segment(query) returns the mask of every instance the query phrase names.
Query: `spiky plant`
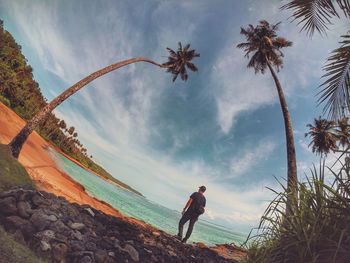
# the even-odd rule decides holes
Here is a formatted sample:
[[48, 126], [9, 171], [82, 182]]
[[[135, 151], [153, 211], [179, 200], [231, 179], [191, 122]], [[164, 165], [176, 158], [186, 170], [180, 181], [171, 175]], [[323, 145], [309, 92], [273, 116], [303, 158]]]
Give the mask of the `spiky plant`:
[[[288, 192], [285, 188], [280, 192], [275, 191], [276, 197], [270, 204], [263, 215], [256, 235], [248, 238], [248, 258], [244, 263], [294, 263], [298, 262], [329, 263], [347, 263], [350, 257], [350, 205], [349, 170], [344, 163], [338, 161], [341, 167], [336, 170], [327, 168], [324, 162], [320, 163], [319, 170], [315, 166], [310, 170], [310, 174], [304, 183], [298, 183], [298, 206], [293, 206], [293, 216], [286, 216], [284, 208], [287, 204]], [[333, 182], [327, 183], [326, 178], [333, 177]]]

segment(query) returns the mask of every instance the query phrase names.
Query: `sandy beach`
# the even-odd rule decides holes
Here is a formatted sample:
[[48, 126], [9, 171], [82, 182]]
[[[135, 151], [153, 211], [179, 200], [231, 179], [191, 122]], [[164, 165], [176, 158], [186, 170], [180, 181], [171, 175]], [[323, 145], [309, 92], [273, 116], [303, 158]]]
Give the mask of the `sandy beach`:
[[[66, 174], [60, 170], [56, 163], [52, 159], [46, 150], [51, 145], [35, 132], [33, 132], [25, 144], [19, 158], [20, 163], [23, 165], [39, 190], [50, 192], [56, 195], [64, 197], [71, 202], [75, 202], [79, 204], [88, 204], [97, 209], [109, 214], [120, 217], [124, 217], [121, 213], [107, 204], [88, 195], [82, 186], [73, 180]], [[13, 111], [1, 103], [0, 104], [0, 144], [7, 144], [20, 129], [24, 126], [25, 122]], [[77, 161], [70, 158], [73, 162], [78, 163]]]

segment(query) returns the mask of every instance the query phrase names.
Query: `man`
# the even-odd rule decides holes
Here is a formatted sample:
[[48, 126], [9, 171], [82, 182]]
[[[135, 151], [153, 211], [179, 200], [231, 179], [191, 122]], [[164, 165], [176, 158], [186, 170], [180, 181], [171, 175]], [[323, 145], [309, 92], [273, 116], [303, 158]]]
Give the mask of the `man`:
[[[204, 192], [206, 191], [206, 187], [204, 186], [200, 186], [198, 192], [194, 192], [191, 196], [182, 212], [182, 218], [180, 219], [179, 226], [178, 230], [179, 230], [177, 237], [184, 243], [186, 243], [190, 236], [192, 232], [195, 223], [198, 219], [199, 216], [205, 212], [204, 208], [206, 204], [206, 199], [204, 196]], [[184, 224], [188, 221], [190, 221], [188, 229], [186, 235], [184, 239], [182, 239], [183, 232], [183, 228]]]

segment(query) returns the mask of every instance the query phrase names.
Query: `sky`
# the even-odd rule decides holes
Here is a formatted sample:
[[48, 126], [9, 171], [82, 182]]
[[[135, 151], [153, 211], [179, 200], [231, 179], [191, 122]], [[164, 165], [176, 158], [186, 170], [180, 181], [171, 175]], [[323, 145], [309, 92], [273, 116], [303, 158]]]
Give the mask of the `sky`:
[[187, 82], [178, 80], [173, 84], [170, 74], [150, 64], [134, 64], [118, 70], [96, 80], [63, 103], [53, 112], [76, 128], [80, 139], [94, 159], [114, 176], [143, 193], [148, 199], [175, 210], [181, 211], [190, 194], [201, 185], [206, 185], [207, 209], [204, 218], [237, 230], [247, 231], [256, 226], [267, 204], [274, 196], [266, 187], [278, 188], [277, 178], [284, 183], [286, 176], [286, 152], [283, 119], [275, 87], [270, 74], [261, 75], [246, 67], [247, 61], [242, 50], [235, 47], [245, 39], [239, 34], [241, 26], [254, 25], [264, 18], [272, 23], [281, 22], [279, 34], [293, 42], [293, 46], [285, 50], [284, 67], [278, 74], [284, 89], [292, 118], [296, 147], [299, 178], [319, 159], [308, 148], [309, 141], [304, 136], [306, 125], [322, 113], [322, 107], [317, 107], [317, 87], [321, 84], [322, 68], [330, 52], [338, 46], [339, 36], [346, 32], [345, 22], [337, 21], [326, 36], [316, 35], [310, 39], [290, 18], [291, 12], [279, 10], [284, 1], [274, 0], [205, 0], [179, 1], [175, 0], [117, 1], [68, 0], [50, 1], [0, 0], [0, 17], [4, 22], [5, 29], [12, 33], [34, 71], [34, 77], [48, 101], [87, 75], [98, 69], [121, 60], [138, 56], [146, 56], [158, 62], [165, 62], [167, 57], [166, 47], [177, 49], [177, 42], [188, 43], [202, 55], [193, 61], [199, 67], [199, 72], [191, 73]]

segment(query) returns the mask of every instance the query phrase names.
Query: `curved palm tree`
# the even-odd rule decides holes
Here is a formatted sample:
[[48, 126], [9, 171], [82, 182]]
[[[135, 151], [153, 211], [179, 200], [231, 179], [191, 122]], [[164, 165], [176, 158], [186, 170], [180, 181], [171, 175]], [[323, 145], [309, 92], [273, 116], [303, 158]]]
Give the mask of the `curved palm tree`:
[[273, 25], [264, 20], [263, 20], [255, 27], [250, 25], [246, 28], [241, 28], [241, 34], [246, 37], [247, 42], [238, 44], [237, 47], [243, 49], [245, 53], [245, 57], [249, 58], [249, 62], [247, 66], [254, 69], [256, 74], [259, 72], [264, 74], [267, 67], [270, 70], [276, 86], [284, 119], [287, 151], [288, 173], [288, 190], [290, 191], [294, 190], [297, 184], [297, 174], [296, 157], [293, 132], [291, 119], [283, 90], [274, 68], [278, 70], [283, 66], [283, 54], [280, 49], [287, 47], [291, 47], [292, 43], [284, 38], [277, 36], [276, 32], [279, 26], [279, 23]]
[[94, 80], [110, 72], [127, 65], [139, 62], [144, 62], [152, 64], [161, 68], [166, 68], [168, 72], [173, 75], [173, 80], [174, 82], [179, 74], [185, 82], [188, 78], [186, 67], [193, 71], [197, 71], [199, 69], [190, 62], [195, 58], [201, 56], [194, 50], [189, 50], [190, 45], [186, 45], [184, 49], [179, 41], [179, 47], [176, 52], [168, 47], [167, 49], [170, 53], [170, 55], [167, 62], [160, 64], [150, 59], [143, 57], [137, 57], [118, 62], [101, 69], [87, 76], [63, 92], [49, 103], [31, 119], [13, 139], [9, 144], [9, 147], [12, 155], [17, 159], [23, 146], [28, 137], [37, 126], [44, 120], [45, 120], [49, 113], [53, 110], [69, 97]]
[[[319, 93], [319, 104], [325, 103], [324, 107], [324, 111], [331, 119], [336, 120], [349, 114], [350, 112], [350, 35], [349, 32], [341, 36], [342, 40], [340, 42], [341, 46], [333, 51], [327, 61], [327, 63], [324, 67], [325, 74], [322, 77], [327, 79], [319, 86], [323, 88]], [[298, 24], [302, 24], [302, 30], [305, 30], [310, 37], [316, 31], [322, 34], [327, 34], [328, 26], [332, 24], [332, 17], [340, 18], [341, 12], [346, 18], [350, 18], [350, 0], [293, 0], [283, 6], [282, 9], [289, 9], [293, 11], [292, 15], [295, 20], [299, 20]]]
[[335, 151], [338, 149], [337, 142], [339, 138], [336, 128], [336, 123], [325, 119], [321, 119], [321, 117], [317, 118], [319, 119], [314, 119], [314, 124], [308, 124], [309, 132], [305, 133], [305, 137], [310, 137], [311, 141], [308, 147], [312, 146], [312, 152], [313, 152], [322, 156], [327, 154], [331, 151]]

